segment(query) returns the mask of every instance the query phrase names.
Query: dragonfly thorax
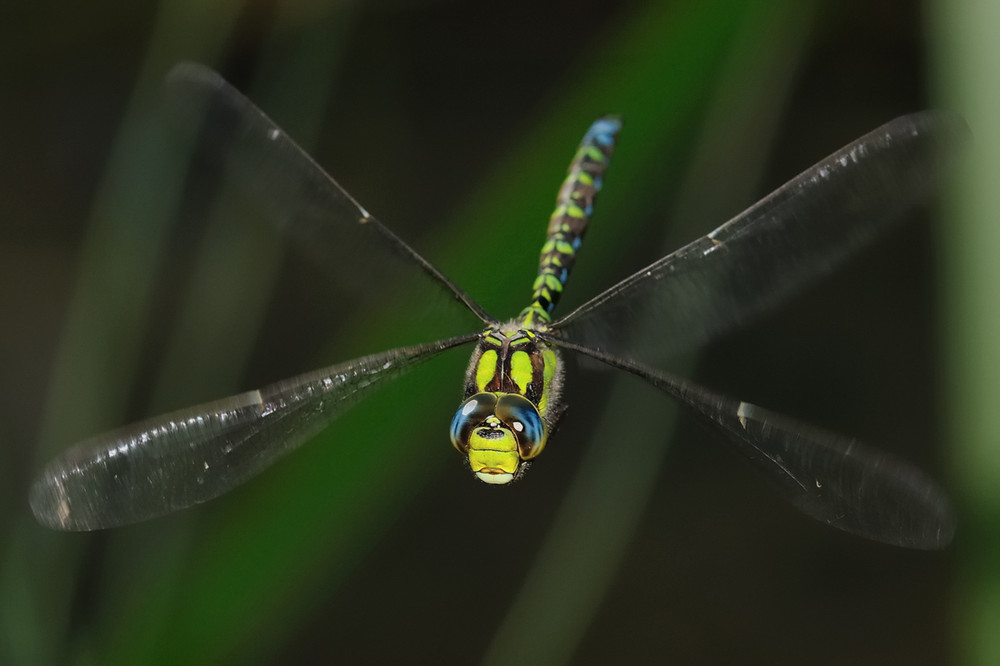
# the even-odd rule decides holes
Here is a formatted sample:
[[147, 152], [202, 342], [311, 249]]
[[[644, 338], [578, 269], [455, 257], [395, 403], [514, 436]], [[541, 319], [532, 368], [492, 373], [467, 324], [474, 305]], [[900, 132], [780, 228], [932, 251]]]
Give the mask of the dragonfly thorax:
[[530, 331], [511, 326], [488, 329], [482, 333], [470, 360], [466, 376], [464, 399], [452, 421], [451, 440], [456, 449], [467, 455], [473, 471], [482, 481], [493, 484], [506, 484], [524, 472], [525, 463], [538, 455], [544, 447], [550, 430], [549, 418], [558, 392], [559, 365], [557, 353]]

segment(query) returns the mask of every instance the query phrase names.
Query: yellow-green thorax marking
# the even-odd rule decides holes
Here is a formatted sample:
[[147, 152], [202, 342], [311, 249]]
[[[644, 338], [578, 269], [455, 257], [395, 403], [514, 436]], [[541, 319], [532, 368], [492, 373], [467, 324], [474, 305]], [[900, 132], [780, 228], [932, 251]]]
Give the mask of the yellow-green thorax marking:
[[587, 132], [571, 164], [551, 216], [546, 240], [542, 248], [538, 275], [533, 286], [532, 302], [515, 320], [503, 326], [484, 331], [471, 358], [466, 377], [464, 399], [451, 424], [452, 445], [467, 456], [473, 471], [482, 481], [493, 484], [506, 484], [522, 474], [528, 462], [542, 451], [558, 414], [562, 371], [557, 352], [534, 333], [545, 331], [579, 249], [621, 125], [620, 119], [609, 116], [598, 119]]

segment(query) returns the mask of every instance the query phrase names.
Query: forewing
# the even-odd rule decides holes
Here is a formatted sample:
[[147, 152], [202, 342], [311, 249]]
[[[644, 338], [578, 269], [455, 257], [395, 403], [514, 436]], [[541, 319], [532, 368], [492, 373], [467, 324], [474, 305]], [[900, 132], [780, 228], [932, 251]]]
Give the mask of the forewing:
[[495, 321], [461, 289], [369, 213], [258, 107], [211, 69], [194, 63], [183, 63], [170, 70], [165, 85], [168, 107], [181, 118], [186, 129], [199, 127], [195, 154], [223, 175], [230, 175], [232, 184], [284, 232], [298, 239], [301, 247], [348, 292], [375, 291], [390, 284], [394, 291], [403, 290], [414, 293], [410, 300], [426, 303], [423, 291], [445, 295], [449, 301], [462, 303], [486, 324]]
[[942, 112], [925, 112], [898, 118], [860, 138], [809, 169], [716, 230], [653, 263], [588, 302], [551, 326], [552, 333], [565, 340], [598, 350], [657, 363], [673, 353], [709, 341], [791, 297], [834, 269], [904, 214], [936, 191], [952, 155], [969, 131], [960, 117]]

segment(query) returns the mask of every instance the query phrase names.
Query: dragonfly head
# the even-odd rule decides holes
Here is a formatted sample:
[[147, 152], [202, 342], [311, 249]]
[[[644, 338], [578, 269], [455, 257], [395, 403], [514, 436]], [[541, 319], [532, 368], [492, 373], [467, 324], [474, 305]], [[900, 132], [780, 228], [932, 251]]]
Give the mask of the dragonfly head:
[[515, 393], [478, 393], [467, 399], [457, 411], [451, 425], [451, 440], [456, 449], [467, 455], [472, 469], [478, 478], [486, 483], [502, 485], [511, 482], [524, 467], [524, 463], [538, 455], [543, 449], [547, 439], [547, 429], [535, 405], [523, 396]]

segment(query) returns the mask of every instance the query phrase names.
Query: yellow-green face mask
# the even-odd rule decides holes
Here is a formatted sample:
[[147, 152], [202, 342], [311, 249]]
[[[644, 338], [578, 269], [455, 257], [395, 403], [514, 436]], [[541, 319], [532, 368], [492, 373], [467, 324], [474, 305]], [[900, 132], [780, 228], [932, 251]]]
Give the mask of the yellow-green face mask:
[[547, 439], [547, 429], [534, 404], [523, 396], [513, 393], [479, 393], [470, 397], [460, 406], [453, 419], [450, 430], [451, 440], [456, 449], [467, 455], [472, 470], [480, 480], [492, 484], [506, 484], [513, 480], [522, 468], [524, 462], [537, 456], [543, 449]]

